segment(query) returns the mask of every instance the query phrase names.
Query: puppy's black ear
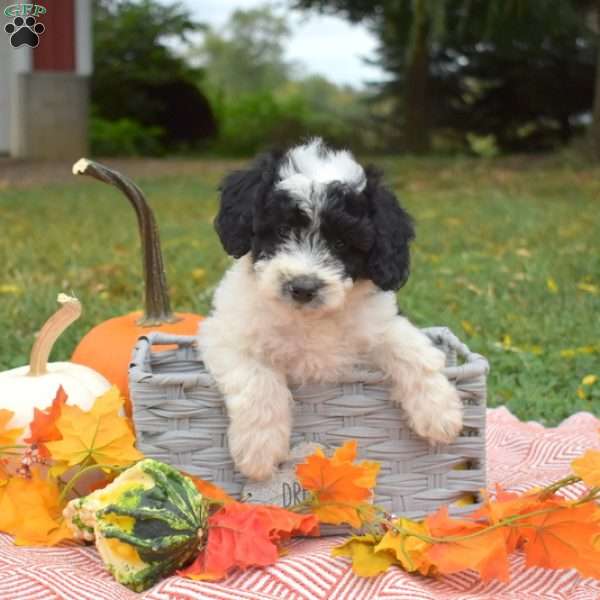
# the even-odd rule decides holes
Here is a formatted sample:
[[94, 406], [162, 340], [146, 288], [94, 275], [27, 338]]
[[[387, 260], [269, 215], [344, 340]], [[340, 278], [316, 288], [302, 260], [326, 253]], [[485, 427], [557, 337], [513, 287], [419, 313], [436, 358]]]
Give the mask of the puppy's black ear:
[[382, 290], [397, 290], [407, 281], [410, 269], [410, 254], [409, 245], [415, 236], [412, 218], [399, 204], [393, 193], [385, 187], [381, 180], [381, 173], [372, 167], [366, 169], [367, 183], [364, 193], [368, 199], [371, 218], [375, 232], [375, 240], [370, 252], [368, 259], [367, 269], [369, 278]]
[[215, 219], [214, 224], [217, 233], [226, 252], [235, 258], [239, 258], [250, 251], [252, 238], [254, 208], [257, 201], [266, 195], [274, 183], [279, 156], [275, 153], [269, 153], [258, 157], [249, 169], [235, 171], [225, 177], [220, 187], [221, 194], [219, 211]]

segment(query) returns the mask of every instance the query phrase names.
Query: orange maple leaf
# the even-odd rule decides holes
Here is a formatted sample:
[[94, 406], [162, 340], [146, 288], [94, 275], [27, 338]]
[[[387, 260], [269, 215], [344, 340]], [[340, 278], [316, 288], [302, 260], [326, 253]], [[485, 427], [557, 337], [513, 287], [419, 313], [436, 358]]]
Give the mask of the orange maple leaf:
[[67, 400], [67, 396], [62, 386], [59, 386], [55, 397], [50, 407], [43, 410], [34, 407], [34, 417], [30, 425], [30, 436], [23, 441], [29, 444], [36, 444], [40, 457], [45, 458], [50, 458], [50, 453], [44, 443], [61, 439], [61, 434], [56, 425], [56, 423]]
[[[4, 446], [11, 447], [16, 445], [16, 441], [24, 430], [21, 428], [5, 429], [14, 416], [14, 412], [6, 409], [0, 409], [0, 446]], [[0, 448], [0, 454], [2, 452]]]
[[208, 535], [206, 545], [193, 563], [178, 574], [195, 579], [216, 580], [224, 578], [228, 573], [237, 568], [244, 569], [253, 566], [265, 566], [275, 563], [279, 556], [279, 543], [295, 535], [316, 535], [318, 531], [318, 523], [314, 515], [300, 515], [275, 506], [253, 505], [236, 502], [232, 502], [224, 506], [208, 519]]
[[518, 521], [519, 534], [523, 540], [527, 566], [535, 566], [556, 569], [566, 569], [575, 568], [584, 572], [587, 568], [586, 563], [592, 560], [597, 564], [600, 559], [600, 552], [594, 548], [595, 539], [600, 535], [600, 525], [597, 519], [597, 508], [593, 502], [575, 505], [565, 500], [549, 500], [541, 509]]
[[571, 466], [574, 473], [584, 481], [587, 486], [592, 487], [596, 487], [600, 486], [600, 451], [596, 450], [588, 450], [584, 455], [572, 461]]
[[[380, 466], [378, 462], [366, 461], [354, 465], [357, 447], [356, 441], [348, 441], [329, 458], [324, 455], [321, 449], [317, 449], [314, 454], [306, 458], [305, 462], [296, 466], [296, 475], [303, 488], [313, 492], [311, 509], [321, 522], [335, 524], [347, 523], [356, 528], [360, 527], [364, 521], [373, 515], [368, 503], [372, 496], [372, 490], [375, 485]], [[364, 513], [370, 513], [367, 518]]]
[[191, 479], [198, 491], [206, 498], [217, 503], [227, 504], [235, 501], [235, 499], [228, 494], [221, 488], [213, 483], [205, 480], [201, 478], [182, 471], [183, 474]]
[[[529, 493], [519, 494], [507, 491], [497, 484], [495, 494], [493, 500], [488, 493], [484, 493], [485, 502], [483, 507], [476, 511], [469, 514], [469, 518], [476, 521], [486, 520], [490, 524], [495, 525], [501, 522], [505, 518], [532, 512], [540, 508], [544, 503], [540, 498], [538, 493]], [[506, 549], [508, 554], [514, 552], [521, 542], [518, 528], [507, 526], [498, 530], [505, 536]]]
[[14, 477], [10, 478], [3, 488], [3, 492], [0, 499], [0, 530], [13, 535], [17, 545], [41, 545], [46, 546], [53, 545], [72, 536], [62, 517], [62, 507], [59, 503], [59, 491], [55, 483], [42, 477], [38, 468], [33, 468], [31, 478]]
[[427, 550], [427, 557], [440, 573], [448, 574], [468, 569], [477, 570], [483, 582], [493, 579], [498, 579], [505, 582], [509, 580], [509, 570], [505, 537], [499, 529], [489, 529], [489, 524], [465, 519], [453, 519], [448, 516], [448, 507], [442, 507], [433, 515], [426, 518], [425, 523], [432, 537], [437, 538], [448, 537], [447, 541], [435, 543]]

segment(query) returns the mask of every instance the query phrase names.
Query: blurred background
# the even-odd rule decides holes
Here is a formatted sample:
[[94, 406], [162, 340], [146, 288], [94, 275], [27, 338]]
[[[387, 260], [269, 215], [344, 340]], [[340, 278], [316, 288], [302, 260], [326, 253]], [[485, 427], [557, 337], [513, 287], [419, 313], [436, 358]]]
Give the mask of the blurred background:
[[[316, 133], [362, 153], [458, 153], [488, 157], [509, 153], [551, 152], [579, 142], [590, 155], [600, 153], [600, 98], [595, 102], [597, 43], [600, 4], [595, 0], [384, 0], [283, 0], [269, 4], [258, 0], [67, 0], [42, 3], [48, 11], [38, 18], [47, 25], [38, 48], [10, 48], [6, 43], [0, 56], [4, 93], [0, 93], [0, 150], [18, 157], [71, 155], [77, 146], [102, 156], [188, 154], [244, 156], [271, 145], [283, 145]], [[68, 97], [69, 117], [46, 119], [62, 126], [62, 136], [52, 135], [52, 122], [39, 127], [46, 106], [60, 103], [49, 82], [40, 82], [40, 74], [62, 76], [60, 88], [77, 85], [64, 77], [67, 73], [88, 79], [89, 91], [73, 89]], [[13, 103], [11, 114], [9, 87], [20, 88], [10, 75], [21, 73], [34, 79]], [[28, 109], [16, 107], [34, 96], [38, 101]], [[20, 131], [10, 133], [11, 123], [21, 120]]]
[[[147, 193], [160, 225], [173, 305], [179, 310], [208, 313], [214, 288], [229, 264], [212, 229], [221, 177], [259, 151], [317, 135], [385, 168], [387, 181], [417, 221], [411, 280], [399, 295], [401, 307], [419, 326], [446, 325], [491, 361], [490, 405], [505, 404], [519, 416], [553, 424], [578, 410], [600, 411], [600, 73], [600, 0], [283, 0], [267, 4], [258, 0], [37, 0], [46, 12], [35, 17], [46, 26], [36, 48], [12, 45], [12, 37], [0, 30], [0, 324], [6, 334], [0, 346], [0, 369], [25, 363], [34, 333], [53, 310], [57, 291], [73, 291], [84, 302], [85, 316], [57, 343], [56, 358], [68, 358], [77, 340], [96, 322], [141, 307], [142, 282], [135, 217], [118, 193], [98, 183], [71, 177], [70, 165], [83, 155], [92, 155], [134, 178]], [[11, 22], [15, 0], [2, 0], [4, 24]]]

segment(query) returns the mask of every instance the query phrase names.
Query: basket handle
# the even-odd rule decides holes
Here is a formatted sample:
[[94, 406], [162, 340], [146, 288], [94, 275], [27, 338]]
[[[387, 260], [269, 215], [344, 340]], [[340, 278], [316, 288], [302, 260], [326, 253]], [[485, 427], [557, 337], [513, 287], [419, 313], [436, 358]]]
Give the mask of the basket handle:
[[473, 352], [447, 327], [433, 327], [422, 330], [432, 341], [438, 345], [447, 347], [455, 352], [457, 356], [463, 359], [464, 363], [460, 365], [446, 367], [443, 371], [446, 376], [450, 379], [468, 379], [483, 375], [487, 375], [489, 371], [489, 363], [487, 359], [481, 355]]
[[169, 385], [178, 384], [188, 388], [198, 385], [209, 387], [214, 383], [211, 375], [207, 373], [161, 374], [154, 374], [143, 371], [142, 366], [150, 353], [152, 346], [161, 345], [175, 345], [180, 348], [196, 346], [196, 336], [185, 336], [154, 331], [139, 337], [133, 351], [129, 371], [130, 380], [137, 382], [148, 382], [152, 380], [155, 385]]

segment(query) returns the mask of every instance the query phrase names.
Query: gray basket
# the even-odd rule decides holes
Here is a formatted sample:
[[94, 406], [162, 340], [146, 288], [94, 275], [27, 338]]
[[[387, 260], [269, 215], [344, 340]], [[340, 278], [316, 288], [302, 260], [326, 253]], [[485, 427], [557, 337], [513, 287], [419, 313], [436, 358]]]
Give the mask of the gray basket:
[[[464, 430], [453, 444], [431, 446], [408, 427], [403, 411], [389, 402], [389, 388], [380, 374], [370, 373], [364, 380], [331, 384], [306, 385], [292, 389], [295, 405], [292, 445], [304, 441], [314, 441], [326, 446], [339, 446], [344, 440], [358, 440], [360, 458], [381, 462], [375, 501], [390, 512], [413, 518], [420, 518], [444, 504], [451, 504], [485, 487], [485, 443], [486, 377], [489, 367], [486, 358], [472, 352], [446, 328], [432, 328], [423, 330], [447, 356], [446, 376], [457, 387], [464, 404]], [[213, 482], [235, 497], [240, 497], [245, 480], [235, 469], [227, 447], [228, 419], [223, 399], [201, 360], [193, 337], [151, 333], [138, 339], [129, 370], [129, 382], [138, 447], [145, 455], [171, 464], [187, 472]], [[463, 507], [451, 505], [451, 513], [456, 514], [473, 509], [473, 504]], [[154, 352], [153, 346], [173, 344], [178, 348]]]

